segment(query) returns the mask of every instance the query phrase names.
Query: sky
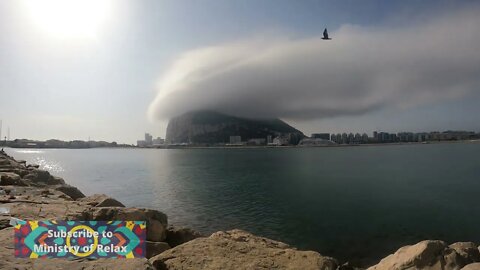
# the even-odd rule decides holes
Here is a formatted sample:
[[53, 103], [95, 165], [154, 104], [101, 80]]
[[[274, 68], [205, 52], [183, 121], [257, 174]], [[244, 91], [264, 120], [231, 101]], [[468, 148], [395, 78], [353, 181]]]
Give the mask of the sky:
[[[2, 138], [10, 128], [10, 138], [81, 140], [89, 139], [134, 143], [146, 132], [163, 138], [169, 118], [191, 110], [210, 109], [234, 115], [255, 118], [279, 117], [307, 134], [319, 132], [364, 132], [371, 134], [373, 130], [393, 132], [447, 130], [456, 129], [480, 131], [480, 30], [480, 5], [474, 1], [255, 1], [226, 1], [42, 0], [0, 0], [0, 118], [3, 123]], [[333, 40], [322, 40], [321, 35], [326, 26]]]

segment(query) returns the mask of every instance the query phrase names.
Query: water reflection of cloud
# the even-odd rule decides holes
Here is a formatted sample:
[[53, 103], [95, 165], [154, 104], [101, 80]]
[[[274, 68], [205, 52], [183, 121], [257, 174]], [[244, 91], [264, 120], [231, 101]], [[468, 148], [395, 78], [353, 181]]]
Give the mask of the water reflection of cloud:
[[45, 152], [41, 150], [16, 150], [15, 152], [19, 153], [30, 154], [41, 154]]

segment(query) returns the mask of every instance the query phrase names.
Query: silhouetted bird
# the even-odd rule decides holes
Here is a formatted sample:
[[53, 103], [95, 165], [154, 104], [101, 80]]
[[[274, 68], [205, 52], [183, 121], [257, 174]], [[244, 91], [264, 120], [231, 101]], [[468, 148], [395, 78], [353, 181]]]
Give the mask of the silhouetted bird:
[[323, 33], [323, 38], [321, 39], [326, 40], [331, 40], [331, 38], [329, 38], [327, 29], [326, 27]]

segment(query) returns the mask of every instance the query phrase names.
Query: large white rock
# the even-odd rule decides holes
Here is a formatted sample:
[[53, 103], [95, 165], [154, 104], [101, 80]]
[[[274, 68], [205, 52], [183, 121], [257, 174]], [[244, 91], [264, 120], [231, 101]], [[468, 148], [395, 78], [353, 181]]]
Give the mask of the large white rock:
[[410, 246], [405, 246], [399, 249], [394, 253], [381, 260], [378, 264], [367, 269], [370, 270], [398, 270], [402, 269], [435, 270], [458, 270], [464, 266], [461, 256], [453, 249], [448, 247], [445, 242], [437, 240], [426, 240]]
[[208, 238], [203, 237], [192, 240], [176, 247], [168, 250], [150, 259], [151, 264], [158, 269], [180, 269], [184, 270], [191, 269], [271, 269], [302, 269], [307, 270], [312, 269], [333, 270], [337, 268], [338, 264], [336, 260], [329, 257], [325, 257], [314, 251], [299, 251], [283, 243], [265, 238], [256, 236], [241, 230], [233, 230], [225, 232], [221, 231], [213, 234]]

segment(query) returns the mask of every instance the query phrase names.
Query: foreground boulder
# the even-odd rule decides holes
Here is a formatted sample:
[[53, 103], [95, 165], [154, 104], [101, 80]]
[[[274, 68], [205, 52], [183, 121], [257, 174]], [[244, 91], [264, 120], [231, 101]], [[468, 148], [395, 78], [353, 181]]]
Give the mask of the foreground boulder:
[[77, 200], [86, 196], [77, 188], [76, 187], [65, 184], [57, 187], [56, 190], [60, 191], [69, 196], [74, 200]]
[[148, 258], [148, 259], [165, 251], [171, 248], [166, 242], [160, 242], [146, 241], [146, 258]]
[[464, 264], [470, 264], [476, 262], [480, 262], [480, 253], [478, 248], [476, 244], [472, 242], [456, 242], [458, 243], [451, 244], [449, 247], [453, 249], [460, 255], [462, 259]]
[[36, 169], [34, 169], [30, 171], [29, 174], [25, 175], [24, 178], [27, 179], [31, 180], [33, 182], [42, 182], [46, 184], [51, 176], [49, 172], [44, 170]]
[[454, 249], [447, 246], [445, 242], [436, 240], [426, 240], [411, 246], [405, 246], [399, 249], [393, 254], [381, 260], [379, 264], [378, 264], [367, 269], [372, 270], [384, 270], [407, 269], [432, 270], [457, 270], [462, 268], [465, 264], [463, 259]]
[[472, 263], [474, 264], [470, 264], [462, 268], [461, 270], [480, 270], [480, 263]]
[[241, 230], [232, 230], [225, 232], [221, 231], [213, 234], [207, 238], [198, 238], [168, 250], [150, 259], [151, 264], [158, 269], [272, 269], [315, 269], [332, 270], [337, 268], [338, 264], [336, 260], [328, 257], [325, 257], [314, 251], [299, 251], [283, 243], [261, 237], [256, 236]]
[[94, 194], [94, 195], [86, 197], [79, 199], [80, 202], [83, 202], [91, 206], [98, 207], [126, 207], [121, 202], [104, 194]]
[[142, 221], [146, 221], [147, 229], [147, 234], [146, 238], [150, 241], [160, 242], [166, 240], [166, 230], [168, 225], [167, 216], [163, 213], [159, 211], [151, 209], [137, 208], [109, 207], [100, 207], [96, 208], [86, 214], [91, 214], [91, 218], [94, 220], [123, 220]]
[[0, 186], [14, 185], [19, 186], [25, 186], [27, 185], [21, 178], [18, 174], [10, 172], [0, 172]]
[[192, 240], [202, 236], [200, 233], [193, 230], [189, 228], [178, 228], [170, 226], [167, 230], [166, 242], [172, 247], [174, 247]]

